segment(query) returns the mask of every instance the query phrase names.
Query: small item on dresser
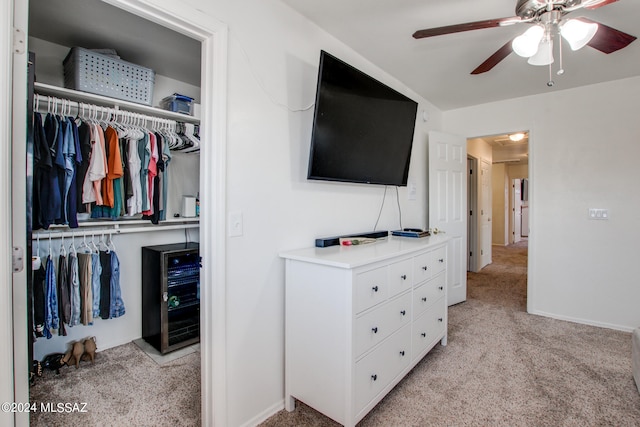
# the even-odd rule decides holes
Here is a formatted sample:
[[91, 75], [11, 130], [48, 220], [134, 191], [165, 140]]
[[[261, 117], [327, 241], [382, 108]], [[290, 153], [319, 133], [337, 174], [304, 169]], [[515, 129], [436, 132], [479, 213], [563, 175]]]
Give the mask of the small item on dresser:
[[421, 229], [413, 228], [405, 228], [401, 230], [396, 230], [392, 231], [392, 235], [395, 236], [419, 238], [430, 236], [430, 232]]
[[349, 237], [345, 238], [340, 238], [340, 245], [343, 246], [352, 246], [372, 243], [376, 242], [376, 239], [372, 238], [360, 237]]

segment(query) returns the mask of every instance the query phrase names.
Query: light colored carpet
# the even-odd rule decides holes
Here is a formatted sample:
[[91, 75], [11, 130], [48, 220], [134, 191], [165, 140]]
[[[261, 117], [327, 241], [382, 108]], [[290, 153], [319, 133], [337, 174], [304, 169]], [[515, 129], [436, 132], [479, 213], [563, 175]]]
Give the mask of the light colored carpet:
[[[493, 263], [481, 272], [468, 274], [468, 301], [449, 308], [449, 339], [446, 348], [438, 345], [359, 423], [360, 427], [373, 426], [640, 426], [640, 397], [634, 384], [631, 367], [631, 334], [526, 314], [526, 274], [527, 248], [524, 242], [510, 247], [494, 247]], [[281, 411], [263, 423], [260, 427], [301, 426], [336, 426], [335, 422], [298, 401], [296, 410], [291, 413]]]
[[94, 366], [89, 362], [81, 362], [80, 368], [63, 367], [59, 375], [47, 370], [30, 390], [30, 400], [40, 408], [42, 403], [86, 403], [86, 412], [34, 412], [31, 417], [31, 425], [52, 427], [63, 426], [197, 426], [201, 424], [200, 409], [200, 347], [177, 359], [171, 360], [159, 358], [154, 359], [134, 343], [130, 343], [97, 353]]

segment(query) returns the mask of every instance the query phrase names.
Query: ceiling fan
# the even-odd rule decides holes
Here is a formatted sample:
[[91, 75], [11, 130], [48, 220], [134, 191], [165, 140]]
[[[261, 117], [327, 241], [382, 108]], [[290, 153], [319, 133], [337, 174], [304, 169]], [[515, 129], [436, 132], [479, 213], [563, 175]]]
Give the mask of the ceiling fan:
[[[584, 17], [567, 19], [566, 15], [579, 9], [597, 9], [619, 0], [518, 0], [515, 8], [516, 16], [472, 22], [416, 31], [412, 36], [417, 39], [473, 30], [524, 23], [533, 24], [525, 33], [509, 41], [474, 70], [470, 74], [481, 74], [490, 70], [514, 51], [519, 55], [529, 58], [528, 62], [533, 65], [550, 65], [553, 61], [553, 39], [561, 36], [567, 40], [574, 51], [586, 45], [608, 54], [628, 46], [636, 37]], [[561, 43], [558, 42], [560, 53], [560, 62], [562, 58]], [[565, 72], [560, 64], [559, 74]], [[551, 79], [547, 85], [554, 85]]]

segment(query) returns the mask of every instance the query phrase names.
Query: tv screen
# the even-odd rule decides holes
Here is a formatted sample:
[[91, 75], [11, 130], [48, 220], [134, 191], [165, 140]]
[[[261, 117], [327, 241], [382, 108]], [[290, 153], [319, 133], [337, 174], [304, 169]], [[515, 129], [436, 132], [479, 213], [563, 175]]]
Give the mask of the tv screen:
[[308, 179], [402, 186], [406, 186], [407, 182], [417, 109], [416, 102], [326, 52], [321, 50], [308, 173]]

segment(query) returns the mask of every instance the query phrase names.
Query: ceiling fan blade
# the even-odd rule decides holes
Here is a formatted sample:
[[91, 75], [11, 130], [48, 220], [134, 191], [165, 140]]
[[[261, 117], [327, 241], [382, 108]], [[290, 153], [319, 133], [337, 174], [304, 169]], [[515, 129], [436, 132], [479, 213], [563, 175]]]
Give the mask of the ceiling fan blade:
[[609, 54], [626, 47], [638, 37], [636, 37], [595, 21], [582, 17], [579, 20], [592, 23], [597, 23], [599, 27], [595, 35], [587, 44], [591, 47], [596, 49], [604, 53]]
[[590, 10], [599, 8], [600, 7], [605, 6], [612, 3], [619, 1], [617, 0], [602, 0], [598, 1], [597, 0], [589, 2], [586, 6], [583, 6], [587, 9], [591, 9]]
[[511, 45], [513, 40], [510, 40], [480, 65], [470, 73], [474, 75], [484, 73], [490, 70], [509, 55], [513, 50]]
[[503, 18], [486, 20], [446, 26], [416, 31], [412, 36], [416, 39], [449, 34], [473, 30], [497, 27], [503, 25], [521, 21], [519, 17], [510, 17], [508, 18]]

